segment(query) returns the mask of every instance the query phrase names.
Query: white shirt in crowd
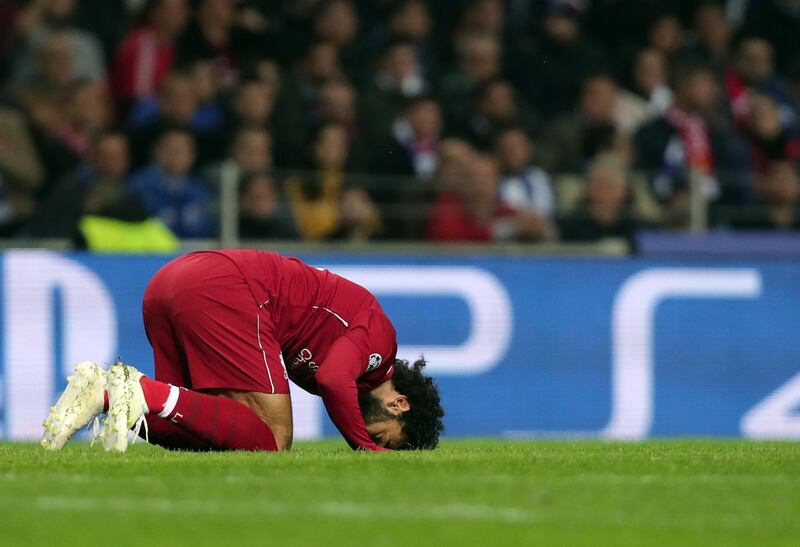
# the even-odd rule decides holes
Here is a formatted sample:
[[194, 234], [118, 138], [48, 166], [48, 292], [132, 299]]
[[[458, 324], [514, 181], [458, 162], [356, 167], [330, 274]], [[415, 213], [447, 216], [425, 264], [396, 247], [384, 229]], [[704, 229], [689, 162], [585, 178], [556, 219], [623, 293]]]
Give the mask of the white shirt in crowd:
[[506, 206], [517, 211], [534, 212], [546, 217], [552, 217], [555, 205], [555, 200], [550, 177], [544, 170], [535, 166], [529, 166], [517, 175], [507, 177], [501, 180], [499, 189], [501, 202]]

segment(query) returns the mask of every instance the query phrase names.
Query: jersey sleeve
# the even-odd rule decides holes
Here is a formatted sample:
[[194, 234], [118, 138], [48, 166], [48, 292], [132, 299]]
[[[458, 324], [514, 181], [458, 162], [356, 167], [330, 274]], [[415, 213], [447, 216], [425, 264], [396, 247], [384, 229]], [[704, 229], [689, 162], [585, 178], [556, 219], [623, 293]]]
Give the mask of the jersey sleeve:
[[358, 401], [358, 387], [359, 377], [378, 369], [383, 363], [393, 359], [396, 348], [394, 337], [394, 329], [385, 325], [389, 321], [384, 316], [382, 321], [378, 314], [371, 312], [367, 316], [351, 325], [347, 332], [333, 343], [316, 373], [316, 379], [320, 394], [330, 417], [352, 448], [379, 451], [385, 449], [374, 443], [367, 431]]

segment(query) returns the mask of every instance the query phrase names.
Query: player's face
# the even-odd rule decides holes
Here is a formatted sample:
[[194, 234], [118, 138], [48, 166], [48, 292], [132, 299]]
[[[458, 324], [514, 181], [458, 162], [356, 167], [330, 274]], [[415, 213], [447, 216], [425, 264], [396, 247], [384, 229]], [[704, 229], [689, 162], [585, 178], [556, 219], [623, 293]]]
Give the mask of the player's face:
[[402, 431], [402, 422], [397, 418], [401, 413], [409, 409], [407, 399], [391, 387], [391, 382], [387, 382], [371, 392], [359, 394], [359, 404], [369, 433], [374, 442], [380, 446], [393, 449], [401, 446], [407, 441]]
[[392, 449], [396, 449], [400, 447], [406, 442], [402, 430], [402, 423], [397, 419], [388, 419], [367, 424], [367, 429], [373, 441], [379, 446]]

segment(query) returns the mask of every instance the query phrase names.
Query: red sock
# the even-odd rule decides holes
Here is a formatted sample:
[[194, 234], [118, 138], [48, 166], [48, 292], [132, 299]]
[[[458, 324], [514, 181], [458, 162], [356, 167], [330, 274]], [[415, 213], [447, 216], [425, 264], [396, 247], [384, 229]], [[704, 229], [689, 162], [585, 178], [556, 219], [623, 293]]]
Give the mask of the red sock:
[[150, 443], [155, 444], [167, 449], [176, 450], [205, 451], [211, 451], [213, 447], [190, 433], [186, 432], [177, 425], [154, 414], [146, 415], [148, 428], [146, 433], [145, 428], [141, 428], [139, 432], [139, 436], [144, 439], [146, 438]]
[[162, 411], [169, 396], [171, 385], [142, 376], [140, 379], [140, 384], [143, 390], [146, 403], [150, 413], [157, 414]]
[[188, 390], [181, 388], [175, 405], [166, 418], [181, 429], [209, 445], [214, 449], [224, 450], [277, 451], [277, 446], [272, 430], [252, 410], [242, 403], [222, 396], [214, 396]]

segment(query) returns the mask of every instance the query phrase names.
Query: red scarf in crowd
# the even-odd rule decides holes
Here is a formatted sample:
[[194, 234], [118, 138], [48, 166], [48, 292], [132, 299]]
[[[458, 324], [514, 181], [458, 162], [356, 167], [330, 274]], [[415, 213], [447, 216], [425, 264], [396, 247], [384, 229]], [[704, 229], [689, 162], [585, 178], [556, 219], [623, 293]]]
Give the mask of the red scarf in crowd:
[[665, 115], [668, 121], [677, 129], [683, 145], [687, 166], [705, 174], [711, 174], [714, 169], [714, 158], [707, 127], [705, 121], [699, 116], [687, 113], [673, 105], [667, 110]]

